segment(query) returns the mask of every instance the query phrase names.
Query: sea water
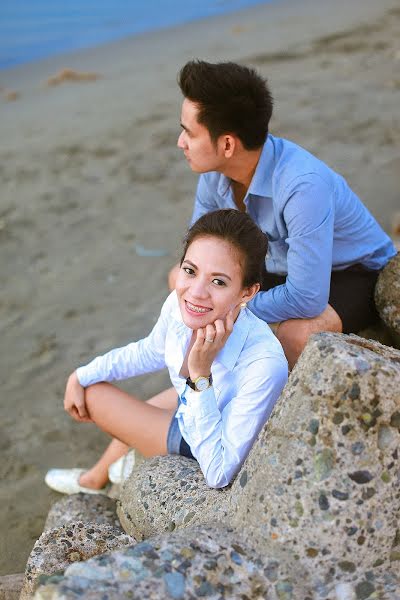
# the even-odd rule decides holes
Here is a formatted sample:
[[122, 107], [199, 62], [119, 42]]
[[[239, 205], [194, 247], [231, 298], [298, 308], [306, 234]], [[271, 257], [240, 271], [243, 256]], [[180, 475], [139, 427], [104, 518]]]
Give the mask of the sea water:
[[263, 3], [255, 0], [57, 0], [0, 0], [0, 69], [7, 68], [57, 54], [95, 46], [127, 36], [177, 25], [194, 20], [235, 11], [253, 5]]

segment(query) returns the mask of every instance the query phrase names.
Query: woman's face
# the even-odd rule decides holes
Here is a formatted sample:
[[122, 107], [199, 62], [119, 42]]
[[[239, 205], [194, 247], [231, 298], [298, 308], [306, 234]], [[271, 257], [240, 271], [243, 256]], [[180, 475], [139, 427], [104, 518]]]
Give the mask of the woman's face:
[[209, 236], [196, 238], [188, 248], [176, 281], [176, 290], [183, 321], [190, 328], [194, 330], [225, 318], [230, 309], [234, 309], [234, 320], [240, 311], [240, 302], [247, 302], [256, 293], [258, 285], [243, 289], [243, 275], [240, 252], [228, 242], [217, 237]]

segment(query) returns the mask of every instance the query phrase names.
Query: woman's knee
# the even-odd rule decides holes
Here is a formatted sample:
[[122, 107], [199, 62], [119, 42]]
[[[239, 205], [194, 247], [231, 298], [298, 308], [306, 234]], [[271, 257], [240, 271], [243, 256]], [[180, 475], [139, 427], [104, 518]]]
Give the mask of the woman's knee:
[[87, 409], [91, 418], [95, 420], [96, 411], [96, 407], [98, 407], [102, 399], [107, 397], [113, 387], [112, 385], [104, 382], [93, 384], [85, 388], [85, 401]]

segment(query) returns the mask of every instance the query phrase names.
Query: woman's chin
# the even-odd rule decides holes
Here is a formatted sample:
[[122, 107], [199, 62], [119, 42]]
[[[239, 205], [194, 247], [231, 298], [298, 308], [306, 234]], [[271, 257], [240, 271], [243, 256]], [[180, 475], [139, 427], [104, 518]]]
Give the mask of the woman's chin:
[[185, 325], [189, 328], [193, 330], [197, 330], [197, 329], [206, 327], [209, 324], [213, 322], [209, 319], [207, 319], [203, 317], [192, 316], [185, 314], [186, 315], [182, 315], [183, 321]]

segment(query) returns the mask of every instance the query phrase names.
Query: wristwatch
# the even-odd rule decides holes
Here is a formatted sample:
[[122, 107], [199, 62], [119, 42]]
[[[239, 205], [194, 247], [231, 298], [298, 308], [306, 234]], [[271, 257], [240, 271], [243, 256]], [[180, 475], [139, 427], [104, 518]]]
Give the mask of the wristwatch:
[[203, 391], [209, 388], [212, 384], [212, 375], [211, 373], [209, 377], [201, 376], [197, 377], [194, 381], [192, 381], [189, 376], [186, 380], [187, 385], [192, 389], [199, 392]]

